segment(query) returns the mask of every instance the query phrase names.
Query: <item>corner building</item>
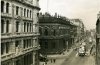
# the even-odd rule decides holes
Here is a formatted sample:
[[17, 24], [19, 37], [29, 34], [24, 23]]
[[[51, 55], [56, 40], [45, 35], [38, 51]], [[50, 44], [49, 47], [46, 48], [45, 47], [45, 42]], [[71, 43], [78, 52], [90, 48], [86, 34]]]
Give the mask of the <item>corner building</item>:
[[40, 9], [39, 6], [39, 0], [1, 0], [1, 65], [39, 65], [38, 56], [38, 49], [40, 48], [38, 42], [38, 37], [39, 33], [38, 28], [38, 13]]
[[71, 40], [70, 31], [70, 21], [67, 20], [66, 17], [61, 16], [57, 16], [56, 14], [53, 16], [49, 15], [51, 14], [46, 13], [44, 14], [40, 14], [39, 21], [39, 25], [40, 23], [39, 28], [40, 34], [39, 41], [41, 48], [40, 50], [39, 50], [41, 54], [47, 55], [52, 54], [60, 54], [64, 52], [62, 51], [66, 51], [65, 50], [70, 48], [72, 44]]

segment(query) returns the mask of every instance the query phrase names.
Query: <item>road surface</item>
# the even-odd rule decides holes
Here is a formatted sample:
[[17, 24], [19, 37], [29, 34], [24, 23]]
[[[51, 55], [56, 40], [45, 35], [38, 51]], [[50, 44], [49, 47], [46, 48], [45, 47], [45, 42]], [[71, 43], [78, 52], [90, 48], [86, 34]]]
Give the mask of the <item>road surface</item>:
[[90, 55], [89, 55], [82, 57], [78, 56], [78, 53], [75, 51], [73, 51], [68, 58], [67, 57], [61, 65], [95, 65], [95, 61], [94, 56]]

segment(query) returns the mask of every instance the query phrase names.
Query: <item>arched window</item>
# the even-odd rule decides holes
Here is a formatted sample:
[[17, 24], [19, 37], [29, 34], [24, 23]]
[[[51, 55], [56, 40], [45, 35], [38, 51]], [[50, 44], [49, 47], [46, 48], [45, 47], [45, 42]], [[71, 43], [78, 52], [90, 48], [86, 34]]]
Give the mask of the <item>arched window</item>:
[[6, 3], [6, 13], [9, 13], [9, 3]]
[[20, 14], [19, 13], [19, 8], [20, 7], [16, 6], [16, 15]]
[[1, 33], [4, 33], [4, 20], [1, 20]]
[[4, 1], [1, 1], [1, 12], [4, 12]]
[[27, 10], [27, 18], [29, 14], [29, 10]]
[[30, 19], [32, 14], [31, 10], [30, 9]]
[[6, 31], [8, 34], [9, 30], [9, 20], [7, 20], [6, 25]]
[[46, 29], [45, 28], [44, 35], [48, 35], [48, 30]]
[[24, 9], [24, 18], [26, 15], [26, 9]]

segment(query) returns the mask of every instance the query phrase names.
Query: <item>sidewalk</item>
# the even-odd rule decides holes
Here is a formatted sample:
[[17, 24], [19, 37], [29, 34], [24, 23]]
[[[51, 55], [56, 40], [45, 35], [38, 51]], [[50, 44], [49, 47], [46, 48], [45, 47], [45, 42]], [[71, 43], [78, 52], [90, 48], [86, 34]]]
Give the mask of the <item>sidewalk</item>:
[[[64, 54], [51, 55], [48, 55], [47, 57], [49, 61], [48, 61], [46, 65], [61, 65], [66, 58], [70, 55], [73, 50], [73, 49], [68, 50], [70, 51], [65, 51]], [[54, 64], [53, 60], [51, 63], [51, 59], [56, 59]], [[43, 62], [40, 62], [40, 65], [43, 65]]]

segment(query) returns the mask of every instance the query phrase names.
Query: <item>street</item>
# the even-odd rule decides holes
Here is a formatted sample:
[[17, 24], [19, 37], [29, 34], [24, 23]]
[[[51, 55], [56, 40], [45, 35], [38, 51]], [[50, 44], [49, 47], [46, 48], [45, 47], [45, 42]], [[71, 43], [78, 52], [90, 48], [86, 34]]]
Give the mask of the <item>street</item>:
[[61, 65], [95, 65], [95, 61], [93, 56], [90, 56], [92, 55], [82, 57], [78, 56], [77, 52], [73, 51], [69, 57], [67, 58], [66, 59]]
[[[95, 55], [92, 54], [95, 52], [95, 48], [93, 48], [91, 53], [90, 55], [90, 51], [92, 44], [88, 44], [86, 45], [87, 49], [86, 54], [85, 56], [79, 56], [77, 50], [73, 50], [70, 52], [65, 52], [65, 55], [55, 55], [54, 57], [52, 56], [53, 57], [49, 58], [49, 60], [46, 65], [95, 65]], [[56, 62], [52, 62], [54, 61], [51, 62], [50, 58], [51, 60], [51, 58], [54, 59], [56, 59]], [[42, 65], [41, 63], [40, 65]]]

